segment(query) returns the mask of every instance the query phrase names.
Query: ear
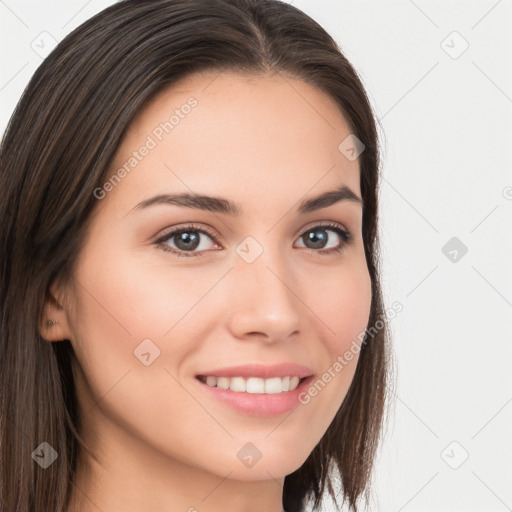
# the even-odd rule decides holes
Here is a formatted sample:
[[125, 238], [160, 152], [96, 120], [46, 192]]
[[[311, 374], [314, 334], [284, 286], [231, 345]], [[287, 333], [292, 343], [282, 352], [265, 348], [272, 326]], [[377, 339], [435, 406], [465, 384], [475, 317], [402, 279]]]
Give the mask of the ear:
[[64, 300], [64, 295], [61, 291], [58, 284], [54, 283], [50, 287], [46, 294], [42, 317], [38, 327], [40, 335], [47, 341], [51, 342], [71, 339], [72, 332], [68, 314], [69, 312], [68, 302]]

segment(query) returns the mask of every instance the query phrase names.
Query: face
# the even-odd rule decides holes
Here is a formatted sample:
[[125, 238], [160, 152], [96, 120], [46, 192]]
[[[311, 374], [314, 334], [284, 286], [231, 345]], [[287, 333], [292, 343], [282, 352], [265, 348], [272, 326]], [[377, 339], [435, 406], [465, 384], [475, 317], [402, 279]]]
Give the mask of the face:
[[[361, 198], [359, 161], [347, 158], [338, 147], [352, 132], [330, 96], [299, 80], [274, 76], [243, 76], [226, 73], [189, 76], [158, 95], [132, 122], [112, 165], [112, 180], [96, 191], [97, 207], [76, 266], [73, 284], [64, 290], [74, 307], [64, 310], [58, 326], [74, 347], [79, 364], [76, 375], [84, 434], [103, 455], [119, 439], [136, 447], [141, 458], [195, 469], [224, 478], [228, 474], [235, 480], [259, 480], [284, 477], [301, 466], [327, 429], [343, 401], [356, 369], [357, 354], [338, 371], [332, 369], [368, 324], [372, 289], [362, 239], [362, 205], [354, 198], [309, 203], [309, 208], [299, 208], [311, 199], [345, 186]], [[301, 365], [307, 378], [296, 390], [279, 392], [282, 380], [259, 381], [261, 367], [247, 369], [247, 379], [233, 385], [249, 385], [254, 393], [215, 389], [197, 378], [234, 366], [261, 365], [270, 377], [300, 374], [299, 368], [264, 368], [283, 363]], [[223, 198], [219, 201], [171, 199], [177, 193]], [[320, 379], [324, 384], [302, 404], [308, 390]], [[253, 465], [246, 457], [261, 458]], [[321, 377], [331, 368], [331, 378]]]

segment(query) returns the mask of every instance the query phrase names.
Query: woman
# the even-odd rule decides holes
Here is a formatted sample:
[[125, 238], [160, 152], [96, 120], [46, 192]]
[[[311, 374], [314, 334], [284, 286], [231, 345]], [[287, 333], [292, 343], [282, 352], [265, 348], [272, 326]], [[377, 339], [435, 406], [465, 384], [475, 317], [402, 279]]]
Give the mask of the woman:
[[378, 148], [374, 117], [360, 80], [331, 37], [319, 25], [295, 7], [273, 0], [126, 0], [107, 8], [66, 37], [36, 71], [11, 119], [1, 146], [1, 385], [1, 509], [15, 512], [40, 511], [196, 510], [303, 511], [309, 501], [317, 508], [326, 491], [335, 496], [334, 481], [339, 474], [343, 500], [354, 510], [369, 493], [371, 472], [383, 421], [389, 362], [387, 332], [379, 279], [377, 223]]

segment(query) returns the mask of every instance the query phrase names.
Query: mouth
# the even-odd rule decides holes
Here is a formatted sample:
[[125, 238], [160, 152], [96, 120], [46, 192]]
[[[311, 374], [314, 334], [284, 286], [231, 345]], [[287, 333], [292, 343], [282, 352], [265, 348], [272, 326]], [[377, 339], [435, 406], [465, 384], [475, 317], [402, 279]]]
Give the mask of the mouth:
[[293, 375], [282, 377], [274, 377], [268, 378], [235, 376], [233, 377], [222, 377], [202, 375], [198, 375], [196, 379], [210, 387], [223, 390], [228, 390], [235, 393], [256, 394], [273, 394], [286, 393], [296, 390], [308, 377], [300, 377]]
[[314, 377], [313, 375], [300, 378], [296, 376], [274, 377], [264, 379], [257, 377], [221, 377], [202, 375], [197, 375], [194, 380], [199, 387], [200, 391], [206, 399], [215, 403], [219, 403], [228, 410], [247, 416], [260, 417], [276, 417], [290, 412], [306, 403], [300, 400], [305, 395]]

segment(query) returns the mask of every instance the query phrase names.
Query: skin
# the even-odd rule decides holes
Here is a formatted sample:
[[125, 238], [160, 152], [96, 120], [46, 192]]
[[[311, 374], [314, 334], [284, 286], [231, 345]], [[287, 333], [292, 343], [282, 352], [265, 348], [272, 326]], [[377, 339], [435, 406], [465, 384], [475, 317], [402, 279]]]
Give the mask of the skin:
[[[190, 75], [158, 95], [140, 112], [128, 130], [112, 166], [113, 171], [122, 166], [161, 122], [193, 96], [199, 104], [112, 190], [99, 200], [71, 284], [54, 283], [46, 314], [58, 323], [40, 330], [48, 341], [70, 339], [79, 363], [75, 369], [82, 435], [102, 464], [81, 451], [73, 501], [68, 511], [145, 512], [184, 511], [213, 512], [230, 510], [281, 512], [284, 477], [300, 467], [324, 434], [343, 401], [353, 377], [358, 358], [357, 354], [318, 395], [289, 414], [267, 418], [244, 415], [213, 399], [198, 386], [194, 376], [203, 370], [247, 363], [295, 362], [310, 367], [319, 378], [366, 328], [370, 312], [371, 287], [362, 238], [362, 207], [358, 202], [345, 200], [306, 215], [296, 212], [298, 202], [346, 184], [361, 198], [359, 162], [347, 159], [337, 147], [352, 131], [332, 99], [314, 86], [279, 74], [242, 76], [231, 73]], [[173, 205], [157, 205], [131, 213], [136, 204], [159, 193], [193, 192], [222, 197], [238, 203], [244, 212], [237, 217]], [[201, 257], [179, 257], [154, 244], [159, 235], [190, 222], [215, 232], [217, 241], [201, 233]], [[327, 248], [344, 244], [341, 253], [321, 254], [322, 247], [309, 249], [301, 235], [324, 222], [333, 222], [352, 232], [353, 240], [347, 244], [333, 231], [328, 230]], [[146, 367], [134, 355], [134, 350], [148, 337], [160, 350], [160, 356]], [[263, 247], [263, 253], [249, 265], [235, 250], [250, 235]], [[236, 454], [249, 441], [263, 454], [260, 461], [250, 468], [241, 463]], [[179, 251], [176, 236], [165, 243]]]

